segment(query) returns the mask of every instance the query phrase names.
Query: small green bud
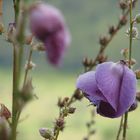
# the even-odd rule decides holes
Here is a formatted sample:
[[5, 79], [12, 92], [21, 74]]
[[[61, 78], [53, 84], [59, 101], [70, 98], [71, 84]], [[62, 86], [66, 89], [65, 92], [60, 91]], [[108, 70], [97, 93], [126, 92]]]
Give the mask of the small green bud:
[[135, 18], [135, 21], [138, 25], [140, 22], [140, 14], [137, 14]]
[[20, 96], [23, 101], [26, 102], [30, 101], [33, 97], [33, 91], [34, 89], [32, 85], [32, 79], [30, 78], [28, 79], [27, 80], [25, 84], [20, 93]]

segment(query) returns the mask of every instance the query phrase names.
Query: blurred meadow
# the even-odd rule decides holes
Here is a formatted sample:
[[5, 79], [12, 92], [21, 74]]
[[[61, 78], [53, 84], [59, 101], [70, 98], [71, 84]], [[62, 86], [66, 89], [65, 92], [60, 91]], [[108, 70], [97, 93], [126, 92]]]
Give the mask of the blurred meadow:
[[[33, 62], [35, 62], [37, 66], [31, 73], [33, 81], [35, 92], [39, 99], [35, 99], [26, 106], [21, 116], [22, 121], [19, 126], [18, 140], [40, 140], [42, 139], [39, 134], [38, 129], [42, 127], [47, 127], [51, 128], [53, 126], [53, 122], [58, 115], [57, 101], [59, 97], [71, 96], [75, 88], [76, 79], [78, 75], [84, 71], [82, 65], [82, 60], [85, 56], [89, 56], [90, 58], [94, 58], [100, 47], [98, 43], [99, 36], [106, 33], [109, 26], [116, 24], [119, 18], [120, 12], [118, 4], [119, 0], [51, 0], [47, 0], [48, 3], [53, 4], [57, 7], [60, 8], [65, 16], [66, 20], [71, 32], [72, 40], [71, 46], [68, 51], [65, 57], [63, 66], [57, 69], [48, 64], [46, 57], [44, 53], [39, 53], [35, 52], [33, 58]], [[9, 109], [11, 108], [12, 82], [12, 46], [7, 42], [6, 42], [4, 37], [0, 36], [0, 103], [4, 103]], [[77, 108], [75, 114], [70, 116], [66, 120], [66, 127], [64, 131], [66, 133], [60, 133], [59, 140], [81, 140], [86, 134], [87, 130], [85, 125], [88, 119], [90, 119], [90, 114], [89, 112], [91, 108], [88, 101], [85, 98], [82, 102], [78, 102], [73, 105]], [[95, 117], [96, 123], [95, 127], [96, 133], [92, 139], [99, 140], [112, 140], [115, 138], [118, 128], [120, 119], [112, 119], [104, 118], [98, 115]], [[125, 26], [118, 34], [114, 39], [109, 45], [106, 52], [110, 60], [117, 61], [123, 58], [120, 53], [122, 48], [128, 48], [128, 39], [125, 32], [129, 26]], [[140, 111], [138, 107], [137, 111], [130, 113], [129, 118], [128, 140], [140, 140]], [[13, 16], [12, 1], [8, 0], [4, 0], [3, 15], [3, 21], [6, 29], [8, 27], [8, 23], [13, 22], [14, 17]], [[140, 42], [136, 40], [133, 44], [133, 51], [132, 55], [138, 61], [134, 69], [140, 67]], [[140, 1], [139, 1], [134, 11], [134, 15], [140, 12]], [[26, 60], [26, 53], [25, 58], [26, 62]]]

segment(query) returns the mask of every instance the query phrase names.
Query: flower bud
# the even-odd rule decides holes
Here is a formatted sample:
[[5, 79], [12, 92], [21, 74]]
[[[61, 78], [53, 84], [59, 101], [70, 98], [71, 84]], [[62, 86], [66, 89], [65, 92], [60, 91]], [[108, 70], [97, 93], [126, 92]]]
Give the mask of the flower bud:
[[57, 125], [55, 126], [61, 130], [63, 130], [64, 126], [65, 123], [63, 118], [59, 118], [60, 119], [57, 119], [55, 124]]
[[98, 60], [99, 64], [105, 62], [106, 62], [108, 57], [103, 55], [104, 54], [100, 54], [98, 58]]
[[33, 89], [34, 89], [32, 85], [32, 79], [28, 79], [21, 91], [20, 93], [21, 97], [21, 99], [25, 102], [26, 102], [30, 101], [33, 97]]
[[45, 47], [43, 43], [40, 42], [32, 46], [32, 48], [33, 50], [41, 52], [46, 51]]
[[127, 8], [128, 6], [126, 1], [124, 0], [120, 0], [119, 5], [122, 10], [128, 9]]
[[116, 30], [115, 26], [110, 26], [109, 29], [109, 34], [111, 35], [115, 35], [113, 34], [117, 31]]
[[140, 22], [140, 14], [137, 14], [135, 18], [135, 21], [138, 25]]
[[74, 98], [78, 100], [80, 100], [84, 97], [82, 93], [79, 89], [76, 89], [74, 94]]
[[26, 61], [25, 68], [26, 69], [30, 70], [36, 67], [36, 64], [31, 61], [29, 63], [27, 62]]
[[59, 105], [57, 106], [61, 108], [64, 107], [65, 104], [61, 98], [59, 98], [58, 101], [57, 105]]
[[120, 18], [120, 26], [122, 26], [126, 25], [127, 21], [126, 15], [125, 17], [123, 14]]
[[129, 49], [127, 48], [125, 48], [121, 50], [121, 55], [126, 59], [128, 59], [129, 51]]
[[70, 107], [68, 111], [69, 114], [74, 114], [76, 109], [77, 108]]
[[106, 46], [108, 42], [108, 40], [107, 36], [102, 36], [101, 38], [100, 36], [99, 42], [101, 46]]
[[16, 30], [16, 24], [14, 23], [9, 23], [9, 25], [7, 33], [7, 39], [5, 39], [9, 42], [15, 42]]
[[83, 66], [88, 67], [89, 65], [89, 61], [87, 57], [84, 58], [82, 64], [83, 62]]
[[53, 138], [53, 131], [47, 128], [40, 128], [39, 131], [41, 136], [45, 138], [45, 139], [49, 139], [49, 140]]
[[131, 61], [127, 60], [126, 59], [126, 64], [129, 65], [133, 66], [134, 65], [136, 64], [136, 60], [132, 58]]
[[129, 112], [134, 111], [138, 106], [138, 104], [136, 100], [131, 106], [129, 109]]
[[3, 104], [0, 104], [1, 106], [0, 113], [0, 117], [5, 117], [3, 118], [7, 119], [11, 118], [11, 113], [7, 107]]
[[136, 77], [138, 79], [140, 79], [140, 69], [139, 69], [135, 71]]
[[[138, 31], [139, 30], [135, 27], [133, 27], [132, 30], [132, 39], [137, 39], [139, 34]], [[130, 38], [130, 27], [126, 32], [126, 33]]]

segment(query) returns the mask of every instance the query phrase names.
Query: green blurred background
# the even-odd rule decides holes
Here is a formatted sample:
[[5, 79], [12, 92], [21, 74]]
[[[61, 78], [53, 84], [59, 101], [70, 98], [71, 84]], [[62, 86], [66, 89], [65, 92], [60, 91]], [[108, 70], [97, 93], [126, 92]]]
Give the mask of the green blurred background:
[[[107, 31], [108, 27], [117, 23], [119, 16], [121, 12], [119, 9], [118, 2], [120, 0], [48, 0], [49, 3], [54, 5], [60, 8], [65, 16], [66, 20], [71, 32], [72, 40], [71, 46], [68, 51], [65, 57], [63, 66], [57, 69], [53, 67], [46, 62], [46, 58], [44, 53], [39, 53], [35, 52], [33, 58], [33, 62], [35, 62], [37, 66], [31, 73], [33, 77], [33, 84], [35, 88], [35, 92], [39, 98], [39, 100], [35, 100], [31, 102], [25, 107], [24, 111], [21, 116], [21, 118], [29, 117], [25, 121], [20, 123], [19, 126], [18, 140], [37, 140], [42, 139], [37, 131], [41, 127], [47, 127], [51, 128], [53, 126], [53, 122], [58, 115], [57, 102], [58, 97], [71, 96], [75, 88], [76, 79], [79, 74], [83, 72], [83, 68], [81, 62], [84, 56], [89, 56], [90, 58], [94, 58], [99, 49], [98, 39], [100, 35], [104, 35]], [[6, 42], [4, 37], [0, 36], [0, 102], [6, 104], [10, 109], [11, 107], [12, 76], [12, 45]], [[85, 99], [81, 102], [73, 104], [77, 109], [75, 114], [67, 118], [66, 128], [64, 132], [60, 134], [59, 140], [82, 140], [83, 136], [85, 136], [87, 131], [85, 125], [88, 119], [90, 119], [90, 114], [89, 112], [91, 108], [88, 101]], [[119, 119], [109, 119], [101, 117], [97, 114], [95, 127], [96, 129], [96, 135], [91, 139], [100, 140], [114, 140], [118, 129], [119, 123]], [[127, 31], [128, 25], [122, 29], [110, 44], [106, 52], [110, 60], [117, 61], [122, 59], [120, 52], [122, 48], [128, 48], [128, 39], [125, 34], [126, 29]], [[129, 119], [128, 140], [140, 140], [140, 117], [140, 113], [139, 108], [135, 112], [131, 113]], [[4, 10], [3, 21], [6, 29], [8, 27], [8, 23], [13, 22], [13, 12], [12, 1], [8, 0], [4, 0]], [[140, 41], [135, 40], [133, 44], [133, 56], [137, 61], [135, 68], [140, 68], [140, 52], [139, 54], [140, 46]], [[134, 11], [134, 15], [140, 12], [140, 2], [138, 2], [135, 10]], [[25, 57], [26, 60], [26, 54]]]

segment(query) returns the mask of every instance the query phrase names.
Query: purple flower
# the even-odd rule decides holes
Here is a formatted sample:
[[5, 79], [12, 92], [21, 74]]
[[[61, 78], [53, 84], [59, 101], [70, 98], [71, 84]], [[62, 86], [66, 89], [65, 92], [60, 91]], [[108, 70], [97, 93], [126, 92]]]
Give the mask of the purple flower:
[[42, 3], [38, 3], [31, 7], [30, 14], [30, 25], [32, 33], [40, 40], [43, 42], [46, 48], [48, 59], [50, 63], [55, 65], [59, 65], [64, 55], [65, 50], [66, 50], [70, 43], [70, 35], [68, 29], [66, 25], [63, 17], [60, 11], [54, 7], [50, 5]]
[[84, 93], [87, 98], [95, 105], [97, 106], [97, 113], [105, 117], [114, 118], [119, 117], [127, 111], [128, 111], [131, 106], [135, 101], [136, 95], [136, 77], [133, 71], [127, 67], [124, 63], [119, 62], [117, 63], [110, 62], [107, 62], [100, 64], [96, 67], [96, 71], [87, 72], [87, 73], [80, 75], [77, 81], [77, 88], [81, 89]]

